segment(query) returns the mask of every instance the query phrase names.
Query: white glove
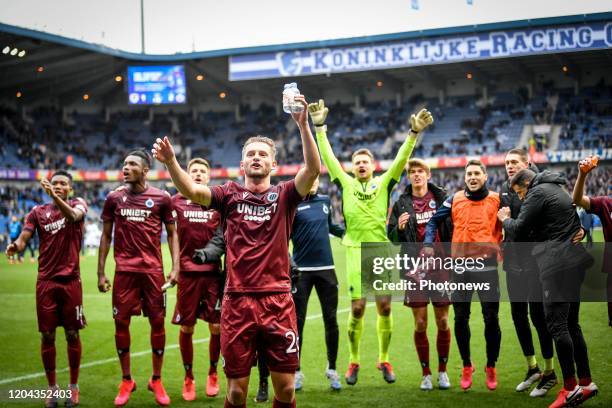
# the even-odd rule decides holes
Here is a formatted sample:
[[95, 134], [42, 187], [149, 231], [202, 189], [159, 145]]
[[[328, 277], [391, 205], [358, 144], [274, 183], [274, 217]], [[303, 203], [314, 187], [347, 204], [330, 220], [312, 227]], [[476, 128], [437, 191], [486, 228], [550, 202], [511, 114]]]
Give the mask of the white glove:
[[318, 103], [312, 103], [308, 105], [308, 110], [313, 123], [316, 126], [324, 126], [326, 118], [328, 114], [329, 110], [325, 105], [323, 99], [319, 99]]
[[415, 132], [418, 133], [426, 128], [434, 122], [433, 118], [430, 112], [425, 109], [421, 109], [416, 115], [412, 114], [409, 121], [411, 129]]

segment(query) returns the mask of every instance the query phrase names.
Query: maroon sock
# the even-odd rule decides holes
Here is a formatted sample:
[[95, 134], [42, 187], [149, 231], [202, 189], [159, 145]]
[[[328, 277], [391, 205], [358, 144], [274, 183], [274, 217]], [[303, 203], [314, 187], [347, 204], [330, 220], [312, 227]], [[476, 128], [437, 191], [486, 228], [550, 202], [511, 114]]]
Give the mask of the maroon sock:
[[573, 377], [569, 378], [564, 379], [564, 386], [565, 390], [570, 391], [574, 390], [577, 384], [576, 379]]
[[192, 342], [193, 332], [186, 333], [181, 330], [179, 336], [179, 345], [183, 363], [185, 370], [185, 376], [192, 379], [194, 378], [193, 373], [193, 344]]
[[431, 375], [431, 371], [429, 365], [429, 344], [427, 335], [426, 331], [420, 332], [414, 331], [414, 340], [418, 356], [422, 369], [423, 375]]
[[437, 350], [439, 361], [438, 372], [445, 372], [447, 369], [447, 365], [450, 348], [451, 340], [451, 333], [450, 329], [444, 330], [446, 331], [440, 330], [437, 331], [437, 338], [436, 342]]
[[163, 362], [163, 357], [165, 346], [165, 337], [164, 318], [150, 319], [151, 327], [150, 342], [152, 350], [153, 377], [161, 377], [161, 373]]
[[80, 365], [82, 350], [81, 341], [78, 335], [70, 338], [67, 342], [67, 352], [69, 365], [70, 375], [70, 384], [78, 384], [79, 369]]
[[246, 402], [242, 404], [238, 405], [234, 405], [229, 402], [226, 397], [224, 404], [224, 408], [246, 408]]
[[274, 398], [272, 406], [272, 408], [295, 408], [296, 406], [296, 402], [295, 397], [292, 402], [289, 403], [283, 402], [278, 401], [276, 398]]
[[210, 338], [209, 347], [209, 356], [210, 360], [209, 375], [213, 373], [217, 372], [217, 364], [219, 360], [220, 354], [220, 334], [211, 334]]
[[592, 381], [591, 377], [583, 377], [585, 378], [580, 378], [578, 384], [581, 386], [588, 386]]
[[47, 342], [43, 340], [41, 344], [41, 354], [43, 365], [48, 382], [48, 386], [53, 386], [57, 384], [56, 379], [56, 350], [54, 342]]
[[115, 332], [115, 339], [116, 347], [122, 372], [123, 377], [130, 376], [130, 333], [129, 329], [130, 321], [126, 320], [116, 319], [115, 324], [116, 331]]

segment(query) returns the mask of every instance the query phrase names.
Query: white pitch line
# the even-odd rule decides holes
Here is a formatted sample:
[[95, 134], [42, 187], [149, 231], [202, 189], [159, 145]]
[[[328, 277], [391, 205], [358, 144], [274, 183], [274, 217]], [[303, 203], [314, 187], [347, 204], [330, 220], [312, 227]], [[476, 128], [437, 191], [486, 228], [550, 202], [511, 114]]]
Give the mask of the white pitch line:
[[[45, 371], [31, 374], [0, 380], [0, 385], [26, 380], [32, 379], [45, 376]], [[116, 357], [93, 361], [88, 363], [81, 364], [79, 369], [82, 369], [111, 363], [117, 361], [117, 357]], [[151, 350], [146, 350], [133, 353], [130, 353], [130, 357], [138, 357], [151, 354]], [[178, 344], [166, 345], [165, 350], [171, 350], [180, 348]], [[209, 341], [210, 338], [205, 338], [203, 339], [197, 339], [192, 342], [195, 344], [204, 343]], [[307, 316], [306, 320], [316, 319], [322, 317], [322, 313], [314, 315]], [[56, 370], [57, 373], [68, 372], [68, 367]], [[337, 313], [342, 313], [350, 311], [350, 308], [337, 310]], [[369, 303], [368, 306], [372, 305], [374, 303]]]

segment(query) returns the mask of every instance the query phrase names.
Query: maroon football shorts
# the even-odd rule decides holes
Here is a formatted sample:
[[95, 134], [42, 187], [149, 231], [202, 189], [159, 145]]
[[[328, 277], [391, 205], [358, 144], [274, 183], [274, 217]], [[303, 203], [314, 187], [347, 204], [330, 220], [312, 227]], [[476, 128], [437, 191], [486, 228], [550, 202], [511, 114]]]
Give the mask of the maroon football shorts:
[[221, 275], [217, 273], [189, 272], [180, 272], [178, 282], [177, 301], [172, 321], [172, 323], [180, 325], [192, 326], [196, 324], [196, 319], [199, 318], [209, 323], [220, 323], [221, 299]]
[[120, 272], [116, 272], [114, 277], [112, 297], [113, 307], [113, 315], [115, 319], [127, 320], [132, 316], [136, 316], [142, 314], [151, 318], [165, 317], [165, 307], [166, 303], [165, 294], [161, 289], [165, 279], [162, 273]]
[[296, 312], [291, 293], [267, 294], [250, 294], [232, 293], [223, 295], [223, 304], [221, 314], [221, 351], [223, 358], [223, 367], [227, 378], [240, 378], [249, 376], [251, 368], [254, 364], [258, 353], [263, 353], [269, 368], [272, 372], [294, 373], [299, 364], [299, 347]]
[[449, 306], [451, 303], [450, 296], [450, 292], [442, 290], [441, 291], [425, 287], [421, 290], [420, 282], [424, 280], [442, 284], [446, 281], [450, 281], [448, 272], [433, 271], [427, 273], [423, 276], [413, 278], [412, 280], [416, 283], [416, 287], [414, 290], [406, 289], [405, 294], [404, 305], [413, 308], [426, 307], [431, 302], [434, 307], [440, 307]]
[[41, 280], [37, 281], [36, 290], [36, 302], [39, 332], [53, 332], [58, 326], [62, 326], [67, 330], [80, 330], [87, 324], [83, 313], [82, 298], [82, 288], [80, 278], [63, 278], [54, 280]]

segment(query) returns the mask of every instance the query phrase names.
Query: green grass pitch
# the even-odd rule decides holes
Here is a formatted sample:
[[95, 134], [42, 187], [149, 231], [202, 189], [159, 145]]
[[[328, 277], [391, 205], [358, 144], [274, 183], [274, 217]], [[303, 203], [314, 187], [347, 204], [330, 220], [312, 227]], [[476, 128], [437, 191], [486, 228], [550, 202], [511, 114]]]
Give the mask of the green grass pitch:
[[[500, 312], [502, 335], [501, 355], [498, 364], [499, 387], [494, 393], [485, 389], [484, 378], [485, 353], [482, 319], [478, 302], [473, 305], [471, 322], [473, 359], [477, 369], [472, 390], [464, 394], [458, 387], [461, 365], [457, 348], [453, 341], [448, 369], [452, 384], [452, 390], [425, 392], [419, 390], [420, 370], [412, 338], [414, 326], [410, 311], [398, 302], [393, 304], [395, 326], [391, 346], [391, 358], [398, 380], [394, 385], [385, 384], [375, 366], [377, 356], [376, 315], [373, 307], [367, 308], [362, 348], [362, 365], [358, 385], [351, 387], [344, 384], [341, 392], [331, 392], [323, 373], [326, 365], [323, 325], [317, 296], [313, 294], [309, 307], [303, 345], [302, 366], [306, 378], [304, 390], [297, 394], [297, 405], [304, 407], [407, 407], [424, 406], [447, 407], [547, 407], [560, 387], [558, 385], [546, 399], [532, 399], [525, 393], [516, 393], [513, 388], [523, 379], [526, 364], [519, 347], [511, 318], [509, 304], [503, 302]], [[42, 401], [17, 401], [8, 399], [9, 390], [46, 388], [42, 369], [36, 321], [34, 293], [37, 267], [27, 261], [20, 265], [10, 265], [2, 256], [0, 269], [0, 406], [15, 407], [42, 406]], [[87, 256], [80, 262], [84, 291], [84, 310], [89, 326], [82, 331], [83, 353], [80, 381], [82, 407], [112, 406], [120, 378], [120, 371], [115, 352], [110, 293], [100, 294], [96, 287], [96, 256]], [[185, 403], [181, 397], [181, 387], [184, 374], [178, 348], [178, 327], [169, 323], [177, 292], [172, 289], [168, 297], [167, 344], [163, 374], [164, 383], [174, 406], [223, 407], [225, 379], [221, 373], [221, 396], [206, 399], [204, 391], [205, 377], [208, 366], [208, 328], [200, 322], [195, 332], [195, 369], [198, 397], [195, 403]], [[582, 303], [581, 322], [589, 349], [593, 377], [600, 388], [600, 395], [584, 405], [592, 407], [612, 407], [612, 328], [608, 327], [605, 303]], [[152, 394], [145, 389], [151, 369], [148, 323], [143, 317], [132, 319], [132, 371], [138, 387], [127, 406], [134, 407], [155, 405]], [[344, 271], [344, 250], [334, 238], [333, 245], [340, 286], [340, 298], [338, 314], [340, 329], [339, 372], [343, 374], [348, 363], [346, 324], [350, 304], [346, 289]], [[66, 386], [68, 379], [65, 342], [61, 329], [57, 332], [58, 382]], [[431, 361], [435, 376], [437, 357], [435, 350], [435, 324], [430, 316], [429, 332]], [[255, 407], [253, 400], [257, 385], [257, 370], [253, 369], [248, 404]], [[108, 258], [107, 274], [112, 278], [113, 270], [112, 255]], [[169, 256], [165, 248], [164, 259], [168, 265]], [[601, 232], [597, 231], [597, 240], [602, 241]], [[557, 375], [561, 372], [556, 361]], [[533, 333], [538, 351], [535, 329]]]

